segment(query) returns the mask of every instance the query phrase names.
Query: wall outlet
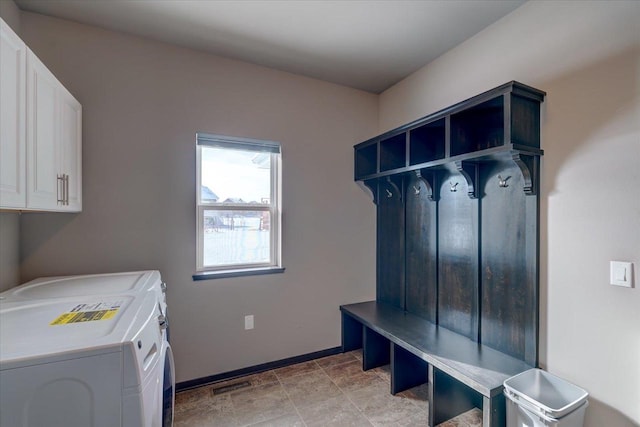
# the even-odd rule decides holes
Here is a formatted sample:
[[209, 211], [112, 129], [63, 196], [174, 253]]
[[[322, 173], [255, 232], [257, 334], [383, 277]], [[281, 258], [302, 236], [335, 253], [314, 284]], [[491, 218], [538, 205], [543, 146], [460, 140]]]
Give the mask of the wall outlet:
[[246, 315], [244, 319], [244, 328], [245, 330], [249, 330], [254, 329], [254, 316], [252, 315]]

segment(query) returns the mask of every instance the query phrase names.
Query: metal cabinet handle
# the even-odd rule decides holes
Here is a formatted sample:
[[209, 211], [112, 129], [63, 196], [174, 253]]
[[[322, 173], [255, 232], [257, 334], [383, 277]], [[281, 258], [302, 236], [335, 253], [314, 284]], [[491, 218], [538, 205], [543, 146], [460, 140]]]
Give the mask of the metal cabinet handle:
[[69, 206], [69, 175], [65, 174], [65, 205]]
[[64, 181], [64, 175], [57, 174], [56, 178], [57, 180], [57, 204], [62, 204], [64, 205], [65, 198], [64, 197], [64, 186], [65, 188]]

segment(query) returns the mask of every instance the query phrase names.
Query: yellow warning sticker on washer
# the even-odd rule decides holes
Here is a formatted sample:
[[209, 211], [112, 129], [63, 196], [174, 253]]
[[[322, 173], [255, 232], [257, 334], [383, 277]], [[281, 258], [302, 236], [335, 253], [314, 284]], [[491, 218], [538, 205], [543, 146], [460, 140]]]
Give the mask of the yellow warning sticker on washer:
[[117, 313], [122, 305], [122, 301], [117, 301], [113, 302], [104, 302], [77, 304], [67, 312], [63, 313], [50, 323], [51, 326], [86, 322], [112, 319]]

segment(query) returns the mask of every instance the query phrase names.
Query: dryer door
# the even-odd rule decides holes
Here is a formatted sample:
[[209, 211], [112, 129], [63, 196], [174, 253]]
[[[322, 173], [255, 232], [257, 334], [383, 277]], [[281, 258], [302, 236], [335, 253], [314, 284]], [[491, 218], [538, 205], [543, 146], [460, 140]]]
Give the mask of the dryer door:
[[163, 410], [162, 419], [162, 427], [170, 427], [173, 425], [174, 413], [175, 387], [175, 372], [173, 354], [170, 346], [168, 342], [164, 342], [165, 347], [163, 383], [163, 391], [162, 406]]

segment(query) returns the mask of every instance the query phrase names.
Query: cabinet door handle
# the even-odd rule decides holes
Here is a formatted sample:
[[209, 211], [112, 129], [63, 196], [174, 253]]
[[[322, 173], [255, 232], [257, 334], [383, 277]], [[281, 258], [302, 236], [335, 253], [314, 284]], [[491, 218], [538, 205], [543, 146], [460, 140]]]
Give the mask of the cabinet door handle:
[[57, 204], [64, 204], [64, 175], [57, 174]]
[[69, 175], [65, 174], [65, 205], [68, 206], [69, 204]]

